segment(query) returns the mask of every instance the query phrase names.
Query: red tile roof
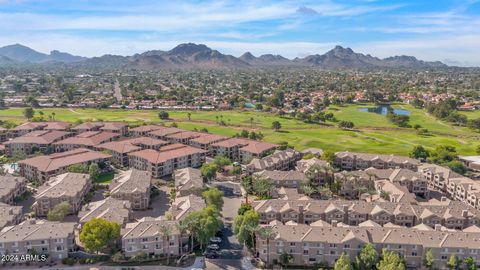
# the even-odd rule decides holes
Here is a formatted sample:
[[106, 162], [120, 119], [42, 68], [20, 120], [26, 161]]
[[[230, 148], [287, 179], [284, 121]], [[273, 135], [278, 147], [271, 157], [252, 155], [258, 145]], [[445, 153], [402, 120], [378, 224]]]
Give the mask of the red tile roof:
[[133, 156], [141, 158], [146, 160], [151, 163], [158, 164], [172, 159], [186, 156], [196, 154], [200, 154], [207, 153], [207, 151], [193, 147], [179, 144], [173, 144], [168, 146], [160, 148], [160, 151], [148, 149], [143, 150], [135, 152], [129, 154], [129, 156]]
[[49, 155], [39, 156], [23, 160], [18, 162], [20, 165], [25, 164], [36, 168], [40, 171], [45, 172], [53, 171], [62, 168], [67, 167], [71, 165], [101, 159], [111, 158], [111, 155], [105, 154], [87, 149], [80, 148], [73, 150]]
[[50, 144], [62, 138], [68, 134], [70, 134], [68, 132], [52, 130], [36, 130], [19, 137], [13, 139], [4, 143], [5, 145], [12, 144]]
[[54, 145], [60, 145], [71, 144], [76, 145], [95, 146], [109, 141], [114, 138], [119, 137], [119, 134], [109, 132], [93, 131], [88, 131], [77, 135], [73, 137], [67, 138], [58, 142], [54, 143]]

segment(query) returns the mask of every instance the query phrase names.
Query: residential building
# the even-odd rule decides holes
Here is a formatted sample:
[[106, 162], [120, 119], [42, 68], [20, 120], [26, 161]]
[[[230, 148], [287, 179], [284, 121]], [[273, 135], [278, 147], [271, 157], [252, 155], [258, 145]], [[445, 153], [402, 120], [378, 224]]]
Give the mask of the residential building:
[[297, 161], [302, 158], [302, 154], [299, 152], [292, 149], [287, 149], [281, 151], [279, 150], [275, 151], [272, 155], [258, 159], [259, 158], [254, 158], [246, 167], [247, 172], [252, 173], [257, 171], [266, 170], [289, 170], [294, 168]]
[[[285, 188], [294, 188], [298, 189], [302, 187], [302, 184], [306, 183], [306, 177], [304, 173], [297, 171], [270, 171], [264, 170], [259, 172], [254, 173], [253, 176], [269, 180], [274, 184], [276, 188], [284, 187]], [[255, 177], [254, 180], [255, 182]]]
[[129, 132], [130, 136], [135, 137], [140, 137], [145, 136], [150, 132], [164, 128], [164, 126], [156, 125], [145, 125], [141, 126], [129, 129]]
[[47, 126], [47, 122], [27, 122], [25, 123], [24, 123], [11, 129], [11, 133], [12, 137], [18, 137], [37, 130], [41, 130], [45, 128]]
[[388, 201], [393, 202], [400, 202], [415, 203], [417, 202], [416, 197], [413, 193], [410, 193], [408, 189], [404, 186], [403, 186], [398, 183], [391, 182], [388, 180], [376, 180], [375, 183], [375, 188], [380, 196], [379, 195], [379, 199]]
[[23, 194], [26, 190], [27, 181], [24, 177], [20, 177], [11, 175], [0, 175], [0, 202], [8, 204], [13, 204], [15, 198]]
[[3, 203], [0, 202], [0, 232], [4, 227], [11, 226], [18, 224], [22, 219], [23, 215], [22, 206], [14, 206]]
[[463, 229], [475, 225], [480, 225], [480, 210], [474, 208], [457, 201], [448, 200], [413, 204], [402, 202], [392, 202], [384, 201], [368, 202], [356, 200], [314, 200], [305, 198], [294, 200], [275, 199], [253, 202], [254, 209], [259, 213], [261, 223], [265, 224], [275, 220], [285, 223], [291, 220], [298, 223], [310, 224], [316, 221], [321, 220], [330, 223], [334, 221], [343, 223], [352, 226], [356, 226], [361, 223], [370, 220], [382, 225], [389, 223], [407, 227], [411, 227], [420, 224], [424, 224], [433, 228], [437, 223], [450, 229]]
[[133, 152], [128, 154], [130, 166], [137, 169], [147, 171], [151, 173], [152, 177], [157, 178], [172, 174], [174, 170], [189, 167], [200, 167], [205, 162], [205, 158], [207, 151], [193, 147], [180, 144], [171, 144], [160, 148], [159, 151], [148, 149]]
[[174, 220], [181, 220], [193, 212], [199, 211], [208, 206], [206, 204], [202, 197], [191, 194], [186, 196], [176, 197], [169, 210]]
[[343, 170], [364, 170], [371, 167], [378, 169], [387, 169], [402, 168], [409, 169], [416, 172], [418, 166], [420, 165], [420, 161], [407, 157], [391, 155], [384, 155], [363, 153], [347, 152], [338, 152], [336, 154], [335, 165]]
[[162, 140], [167, 140], [167, 138], [166, 136], [177, 133], [184, 132], [185, 130], [180, 129], [173, 127], [162, 127], [161, 129], [157, 129], [148, 133], [147, 135], [150, 137]]
[[78, 212], [79, 222], [82, 224], [91, 220], [95, 218], [100, 218], [105, 219], [109, 221], [114, 222], [124, 227], [126, 223], [130, 221], [131, 217], [131, 203], [127, 200], [119, 200], [112, 197], [106, 197], [108, 198], [98, 201], [92, 202], [83, 206], [79, 213]]
[[312, 155], [317, 158], [319, 158], [323, 155], [324, 151], [322, 149], [316, 148], [308, 148], [301, 151], [303, 155]]
[[79, 134], [54, 143], [53, 145], [56, 152], [66, 151], [71, 150], [78, 148], [83, 148], [94, 149], [101, 144], [112, 141], [117, 139], [121, 136], [117, 133], [98, 131], [88, 131]]
[[49, 258], [53, 260], [67, 258], [69, 252], [73, 251], [76, 248], [74, 231], [76, 223], [67, 222], [51, 222], [43, 220], [35, 220], [31, 219], [14, 226], [4, 228], [0, 233], [0, 254], [21, 255], [30, 254], [34, 249], [37, 254], [47, 254]]
[[209, 151], [212, 156], [222, 156], [227, 157], [233, 161], [239, 161], [241, 160], [240, 153], [239, 149], [246, 146], [250, 143], [250, 140], [239, 138], [229, 138], [231, 139], [223, 140], [210, 144], [210, 147]]
[[99, 131], [102, 126], [103, 128], [104, 123], [102, 122], [84, 122], [86, 123], [82, 123], [72, 128], [72, 130], [78, 134], [86, 132], [95, 131]]
[[4, 143], [7, 155], [12, 156], [16, 152], [20, 152], [26, 155], [32, 154], [36, 152], [40, 152], [46, 154], [53, 152], [52, 143], [62, 140], [70, 136], [70, 133], [62, 131], [48, 130], [36, 130], [13, 139]]
[[90, 190], [91, 184], [91, 180], [89, 174], [71, 173], [65, 173], [51, 178], [41, 186], [39, 187], [37, 192], [34, 197], [36, 201], [32, 207], [34, 209], [37, 216], [47, 216], [48, 212], [54, 208], [57, 205], [66, 201], [71, 207], [71, 213], [77, 212], [80, 208], [85, 194]]
[[360, 227], [326, 226], [321, 223], [308, 225], [295, 223], [283, 224], [275, 221], [264, 227], [270, 227], [274, 234], [268, 240], [257, 235], [256, 247], [258, 257], [269, 265], [280, 262], [280, 256], [285, 253], [292, 254], [292, 265], [303, 266], [312, 266], [319, 263], [326, 263], [331, 266], [344, 253], [353, 259], [367, 243], [371, 243], [380, 255], [383, 248], [396, 253], [405, 258], [407, 268], [418, 269], [422, 268], [424, 255], [428, 250], [432, 250], [434, 257], [434, 268], [439, 269], [447, 269], [446, 264], [451, 255], [455, 255], [459, 261], [471, 256], [477, 262], [480, 258], [480, 247], [478, 243], [480, 236], [480, 232], [459, 232], [435, 230], [418, 230], [414, 228], [387, 228], [366, 224]]
[[203, 178], [199, 169], [189, 167], [186, 168], [175, 170], [174, 174], [175, 188], [178, 196], [185, 196], [199, 191], [203, 189], [204, 185]]
[[[171, 221], [160, 219], [144, 218], [135, 223], [128, 223], [125, 229], [122, 229], [122, 250], [127, 258], [143, 253], [149, 255], [162, 255], [169, 254], [173, 256], [177, 256], [181, 254], [181, 249], [184, 243], [188, 242], [188, 238], [181, 235], [177, 227], [178, 221]], [[164, 234], [163, 231], [167, 231], [169, 232]]]
[[135, 169], [129, 170], [121, 173], [116, 177], [114, 178], [109, 187], [110, 191], [110, 196], [116, 199], [121, 200], [125, 200], [130, 201], [132, 209], [136, 210], [145, 209], [149, 207], [150, 199], [151, 177], [150, 173], [147, 171], [143, 171]]
[[108, 163], [111, 157], [111, 155], [98, 152], [83, 148], [68, 151], [49, 155], [39, 156], [23, 160], [18, 162], [19, 166], [19, 174], [30, 180], [42, 183], [51, 177], [65, 172], [69, 166], [79, 164], [88, 166], [92, 163]]
[[423, 164], [418, 167], [418, 171], [424, 175], [427, 180], [428, 185], [428, 189], [441, 192], [446, 194], [448, 185], [450, 180], [464, 177], [454, 172], [448, 168], [433, 164]]
[[315, 158], [307, 159], [302, 159], [296, 162], [296, 170], [301, 172], [305, 173], [313, 166], [319, 167], [322, 168], [330, 167], [330, 165], [326, 161], [318, 159], [319, 158], [313, 157]]
[[128, 124], [124, 122], [103, 122], [103, 126], [101, 127], [100, 128], [101, 131], [118, 134], [121, 136], [126, 136], [128, 133]]
[[273, 153], [278, 146], [278, 145], [270, 143], [258, 141], [251, 141], [249, 144], [239, 149], [240, 161], [244, 162], [248, 162], [250, 161], [254, 158], [262, 158], [269, 155]]
[[196, 147], [205, 150], [210, 150], [211, 148], [210, 146], [215, 143], [228, 139], [229, 138], [224, 136], [213, 134], [205, 134], [201, 136], [190, 140], [189, 140], [188, 144], [194, 147]]
[[8, 130], [6, 128], [0, 127], [0, 142], [3, 142], [8, 140]]
[[187, 144], [190, 140], [201, 137], [202, 136], [206, 134], [206, 133], [197, 132], [193, 131], [184, 131], [180, 132], [176, 132], [165, 136], [165, 140], [171, 143], [176, 143]]

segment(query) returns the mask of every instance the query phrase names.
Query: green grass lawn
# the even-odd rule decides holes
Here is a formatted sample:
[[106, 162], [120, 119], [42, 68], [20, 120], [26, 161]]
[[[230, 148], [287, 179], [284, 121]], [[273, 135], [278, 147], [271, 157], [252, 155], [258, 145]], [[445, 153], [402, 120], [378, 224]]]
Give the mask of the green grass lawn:
[[[359, 111], [358, 108], [373, 106], [372, 104], [359, 104], [343, 106], [331, 106], [326, 110], [333, 113], [338, 120], [345, 120], [354, 122], [357, 130], [343, 130], [338, 128], [332, 122], [327, 125], [311, 124], [287, 117], [282, 117], [269, 113], [246, 111], [191, 111], [191, 120], [188, 119], [188, 112], [182, 111], [169, 111], [170, 119], [166, 124], [176, 121], [179, 127], [189, 130], [207, 128], [210, 132], [230, 136], [244, 129], [251, 129], [264, 133], [266, 141], [277, 143], [285, 140], [300, 150], [310, 147], [318, 147], [338, 151], [356, 151], [407, 155], [414, 145], [423, 145], [428, 148], [433, 148], [441, 143], [455, 146], [460, 154], [465, 155], [474, 154], [480, 135], [466, 128], [453, 126], [447, 123], [436, 119], [424, 111], [407, 104], [400, 103], [393, 104], [394, 108], [408, 109], [411, 113], [410, 118], [410, 125], [418, 124], [430, 131], [430, 136], [418, 135], [414, 129], [397, 127], [387, 120], [385, 116]], [[131, 123], [148, 122], [163, 122], [158, 117], [158, 111], [105, 110], [89, 109], [41, 109], [46, 116], [55, 111], [55, 120], [73, 122], [79, 119], [84, 120], [126, 121]], [[7, 120], [19, 123], [27, 121], [22, 114], [22, 108], [14, 108], [0, 111], [0, 120]], [[279, 132], [274, 132], [271, 128], [272, 121], [280, 121], [283, 129]], [[228, 126], [221, 126], [216, 123], [222, 119]]]
[[94, 179], [93, 183], [104, 184], [110, 184], [114, 177], [114, 172], [110, 172], [108, 173], [107, 173], [100, 175]]

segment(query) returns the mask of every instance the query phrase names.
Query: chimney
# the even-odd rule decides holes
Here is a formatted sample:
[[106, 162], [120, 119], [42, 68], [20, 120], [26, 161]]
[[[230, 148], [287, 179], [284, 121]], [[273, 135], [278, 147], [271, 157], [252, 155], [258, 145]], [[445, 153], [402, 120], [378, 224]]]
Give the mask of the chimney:
[[441, 231], [441, 229], [442, 225], [440, 224], [435, 224], [434, 230], [437, 231]]
[[462, 217], [467, 218], [468, 216], [468, 210], [462, 210]]
[[331, 223], [332, 227], [337, 227], [337, 222], [338, 224], [337, 220], [332, 220]]

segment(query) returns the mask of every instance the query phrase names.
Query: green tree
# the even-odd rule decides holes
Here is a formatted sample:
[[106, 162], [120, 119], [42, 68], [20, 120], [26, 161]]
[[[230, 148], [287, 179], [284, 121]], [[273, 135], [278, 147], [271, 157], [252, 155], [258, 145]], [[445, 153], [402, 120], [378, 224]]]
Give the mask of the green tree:
[[424, 148], [424, 147], [420, 145], [416, 145], [409, 154], [410, 157], [413, 158], [418, 159], [422, 159], [426, 160], [429, 156], [430, 155], [429, 151]]
[[468, 169], [463, 162], [462, 162], [458, 160], [455, 160], [445, 163], [446, 167], [447, 166], [453, 171], [459, 174], [464, 175], [467, 173]]
[[270, 240], [273, 240], [276, 234], [273, 230], [272, 227], [268, 227], [262, 226], [257, 229], [256, 234], [260, 239], [262, 239], [266, 240], [266, 244], [267, 250], [266, 249], [267, 255], [267, 260], [266, 258], [267, 264], [270, 260], [269, 256], [270, 252], [269, 248], [270, 246]]
[[345, 253], [343, 253], [340, 257], [335, 263], [334, 268], [334, 270], [353, 270], [353, 267], [350, 261], [350, 257]]
[[62, 202], [53, 207], [48, 213], [47, 215], [47, 219], [50, 221], [64, 221], [62, 220], [66, 217], [65, 216], [72, 212], [72, 206], [67, 202]]
[[[164, 244], [163, 250], [166, 251], [167, 255], [167, 265], [169, 265], [170, 257], [170, 236], [172, 232], [172, 230], [170, 226], [168, 225], [162, 225], [159, 230], [162, 235], [163, 239], [162, 243]], [[164, 247], [166, 246], [167, 248]]]
[[432, 249], [429, 248], [423, 257], [423, 264], [426, 268], [431, 269], [432, 269], [435, 262], [435, 255], [434, 257]]
[[213, 163], [217, 165], [219, 169], [220, 168], [224, 168], [222, 167], [232, 164], [231, 160], [228, 157], [222, 156], [219, 155], [214, 158]]
[[188, 111], [187, 116], [189, 121], [191, 121], [191, 113], [189, 112]]
[[215, 206], [218, 210], [221, 210], [223, 206], [224, 200], [223, 202], [223, 197], [224, 193], [216, 188], [217, 187], [213, 187], [203, 192], [202, 195], [205, 200], [207, 204], [207, 205], [211, 205]]
[[279, 261], [281, 265], [286, 266], [287, 266], [293, 263], [294, 262], [294, 258], [292, 254], [286, 253], [284, 253], [279, 256]]
[[215, 177], [216, 173], [219, 169], [217, 165], [213, 163], [204, 163], [200, 169], [201, 173], [203, 177], [206, 181], [209, 181]]
[[457, 269], [458, 265], [458, 260], [456, 256], [452, 254], [447, 262], [447, 265], [448, 269], [453, 270]]
[[382, 259], [377, 265], [377, 269], [380, 270], [404, 270], [406, 269], [405, 262], [403, 258], [399, 256], [399, 254], [395, 252], [389, 251], [387, 249], [383, 249], [382, 252]]
[[257, 212], [253, 210], [249, 210], [242, 215], [238, 215], [235, 219], [233, 225], [233, 230], [238, 239], [239, 242], [245, 244], [250, 248], [254, 248], [255, 232], [257, 229], [259, 222], [259, 216]]
[[167, 120], [169, 117], [169, 113], [165, 111], [161, 111], [158, 113], [158, 117], [162, 120]]
[[477, 269], [476, 262], [474, 258], [469, 256], [470, 257], [466, 257], [463, 261], [463, 263], [464, 263], [466, 267], [465, 270], [475, 270]]
[[28, 119], [29, 120], [33, 118], [35, 113], [34, 109], [30, 107], [28, 107], [24, 109], [23, 112], [24, 117]]
[[349, 121], [340, 121], [338, 125], [340, 127], [338, 128], [345, 129], [353, 129], [355, 125], [354, 124], [353, 122]]
[[276, 131], [280, 130], [281, 128], [282, 127], [280, 122], [278, 121], [273, 121], [271, 126], [273, 130], [274, 129]]
[[377, 251], [375, 249], [372, 244], [368, 243], [362, 248], [362, 250], [361, 251], [356, 258], [356, 265], [358, 269], [374, 269], [379, 260], [379, 255]]
[[253, 180], [253, 186], [252, 186], [254, 194], [261, 197], [268, 197], [274, 186], [274, 184], [269, 180], [262, 177], [255, 176]]
[[80, 240], [84, 245], [86, 249], [92, 252], [99, 252], [109, 247], [116, 242], [116, 241], [120, 236], [120, 225], [114, 222], [108, 221], [104, 219], [100, 218], [95, 218], [83, 224], [82, 230], [80, 234]]
[[99, 171], [100, 172], [98, 164], [94, 163], [93, 163], [91, 164], [90, 165], [88, 171], [89, 174], [92, 179], [96, 179], [99, 175]]
[[72, 165], [71, 164], [68, 168], [67, 166], [67, 171], [73, 173], [88, 173], [88, 169], [85, 165], [81, 164], [76, 164]]
[[335, 152], [334, 152], [330, 150], [325, 150], [321, 156], [321, 159], [327, 161], [332, 167], [335, 162], [336, 157]]
[[250, 210], [253, 210], [253, 207], [249, 204], [245, 203], [241, 203], [241, 204], [238, 210], [237, 209], [237, 214], [240, 215], [244, 215], [244, 213]]

